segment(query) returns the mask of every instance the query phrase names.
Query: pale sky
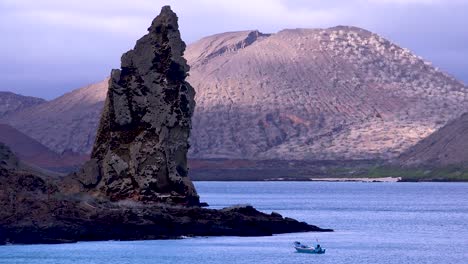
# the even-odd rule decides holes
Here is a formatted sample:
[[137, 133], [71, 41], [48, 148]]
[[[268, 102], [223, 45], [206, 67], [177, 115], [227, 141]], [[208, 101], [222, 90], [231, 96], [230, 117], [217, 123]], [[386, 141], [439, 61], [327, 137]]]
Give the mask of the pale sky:
[[178, 15], [182, 37], [188, 44], [208, 35], [229, 31], [257, 29], [265, 33], [273, 33], [286, 28], [319, 28], [346, 25], [358, 26], [374, 32], [412, 51], [462, 81], [468, 84], [468, 0], [281, 0], [202, 0], [198, 1], [178, 0], [0, 0], [0, 90], [50, 99], [57, 97], [66, 92], [103, 79], [109, 74], [111, 69], [119, 67], [121, 54], [134, 46], [135, 41], [144, 35], [153, 18], [159, 13], [162, 6], [169, 4]]

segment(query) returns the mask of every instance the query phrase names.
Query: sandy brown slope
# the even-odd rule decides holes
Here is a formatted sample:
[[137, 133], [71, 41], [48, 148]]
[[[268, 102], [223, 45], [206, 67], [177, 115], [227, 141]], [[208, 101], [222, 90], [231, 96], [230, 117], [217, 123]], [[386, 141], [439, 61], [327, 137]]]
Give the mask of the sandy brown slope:
[[[328, 29], [298, 29], [284, 30], [274, 34], [263, 34], [257, 31], [230, 32], [207, 37], [188, 46], [185, 55], [191, 67], [189, 81], [197, 91], [196, 99], [197, 105], [193, 121], [190, 156], [197, 158], [299, 159], [335, 159], [390, 158], [395, 157], [465, 111], [468, 105], [468, 90], [464, 85], [408, 51], [368, 31], [353, 27], [336, 27]], [[7, 120], [10, 124], [54, 150], [60, 152], [70, 149], [77, 152], [89, 152], [94, 138], [94, 133], [108, 84], [104, 82], [75, 91], [48, 103], [16, 115], [10, 115]]]
[[400, 156], [397, 161], [401, 164], [408, 166], [421, 165], [430, 165], [437, 166], [456, 165], [463, 164], [468, 165], [468, 113], [463, 115], [459, 118], [453, 121], [423, 140]]

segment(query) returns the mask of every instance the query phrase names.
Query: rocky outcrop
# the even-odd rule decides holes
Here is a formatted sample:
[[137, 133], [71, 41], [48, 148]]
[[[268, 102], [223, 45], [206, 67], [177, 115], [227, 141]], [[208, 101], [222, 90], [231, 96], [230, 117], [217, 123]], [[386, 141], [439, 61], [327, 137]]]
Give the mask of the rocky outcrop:
[[94, 194], [107, 197], [112, 200], [133, 199], [133, 200], [198, 204], [198, 196], [193, 185], [188, 177], [187, 158], [188, 142], [191, 126], [191, 119], [195, 105], [195, 92], [191, 85], [185, 81], [189, 68], [183, 56], [185, 45], [178, 30], [177, 16], [166, 6], [149, 28], [149, 33], [136, 42], [135, 48], [122, 56], [121, 70], [113, 70], [109, 82], [109, 88], [90, 161], [85, 166], [82, 172], [76, 175], [83, 188]]
[[[468, 89], [461, 83], [409, 51], [371, 32], [356, 27], [334, 27], [325, 29], [288, 29], [269, 35], [254, 30], [225, 33], [209, 36], [187, 46], [185, 56], [191, 68], [188, 80], [196, 90], [197, 107], [194, 114], [189, 157], [198, 158], [310, 160], [315, 159], [389, 159], [397, 156], [451, 120], [460, 116], [468, 108]], [[107, 84], [102, 82], [93, 87], [87, 87], [26, 112], [8, 116], [8, 123], [59, 153], [70, 148], [75, 152], [90, 153], [101, 109], [104, 103]], [[76, 109], [70, 109], [67, 105], [76, 105]]]
[[188, 139], [190, 132], [191, 118], [195, 104], [193, 88], [185, 80], [188, 68], [182, 56], [185, 46], [180, 37], [177, 24], [177, 17], [167, 5], [148, 29], [149, 33], [139, 40], [134, 49], [123, 55], [121, 70], [113, 70], [108, 94], [91, 159], [80, 172], [64, 177], [56, 177], [21, 167], [19, 162], [8, 148], [0, 144], [0, 226], [0, 243], [55, 243], [88, 240], [127, 240], [173, 238], [183, 236], [230, 235], [243, 236], [271, 235], [275, 233], [317, 231], [331, 231], [283, 217], [277, 213], [265, 214], [249, 206], [234, 207], [221, 210], [212, 210], [199, 207], [199, 198], [188, 176], [187, 161]]
[[463, 115], [459, 118], [454, 120], [442, 128], [432, 134], [404, 153], [395, 160], [396, 163], [407, 167], [417, 166], [434, 167], [441, 167], [453, 165], [460, 165], [468, 167], [468, 113]]
[[316, 231], [320, 232], [333, 231], [329, 229], [324, 229], [288, 218], [283, 217], [276, 213], [266, 214], [258, 211], [250, 206], [234, 207], [221, 210], [214, 210], [197, 207], [184, 207], [165, 204], [124, 201], [114, 202], [103, 199], [99, 199], [86, 193], [80, 193], [68, 194], [61, 191], [62, 179], [34, 171], [22, 166], [20, 162], [6, 146], [0, 143], [0, 209], [0, 245], [8, 243], [30, 244], [35, 243], [58, 243], [82, 241], [107, 240], [134, 240], [178, 238], [182, 236], [264, 236], [281, 233]]
[[19, 165], [19, 163], [17, 158], [11, 151], [7, 146], [0, 142], [0, 169], [2, 169], [5, 173], [7, 170], [16, 169]]

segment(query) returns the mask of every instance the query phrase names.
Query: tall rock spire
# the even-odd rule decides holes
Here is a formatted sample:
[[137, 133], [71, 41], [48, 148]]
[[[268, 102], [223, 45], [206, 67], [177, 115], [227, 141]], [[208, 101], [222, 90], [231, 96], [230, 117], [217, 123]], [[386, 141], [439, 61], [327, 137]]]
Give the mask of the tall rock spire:
[[[182, 56], [185, 48], [179, 34], [176, 15], [168, 7], [164, 7], [149, 29], [149, 33], [139, 40], [134, 49], [123, 55], [121, 69], [112, 71], [108, 93], [91, 159], [83, 167], [81, 171], [62, 178], [35, 171], [29, 166], [23, 166], [6, 147], [0, 143], [0, 220], [0, 245], [7, 243], [45, 243], [99, 240], [127, 240], [173, 238], [189, 235], [193, 236], [220, 235], [263, 236], [275, 233], [317, 231], [330, 231], [288, 218], [284, 218], [277, 213], [265, 214], [249, 206], [228, 208], [217, 210], [195, 207], [171, 206], [183, 204], [199, 205], [199, 198], [187, 174], [187, 160], [188, 140], [194, 106], [194, 90], [185, 80], [189, 68]], [[133, 200], [138, 202], [113, 203], [121, 200]]]
[[91, 160], [78, 175], [82, 185], [97, 196], [104, 196], [113, 200], [134, 199], [132, 200], [193, 204], [198, 204], [199, 198], [191, 181], [188, 177], [187, 159], [188, 143], [191, 126], [191, 119], [195, 105], [193, 87], [185, 80], [190, 69], [183, 56], [186, 45], [181, 39], [178, 27], [178, 18], [169, 6], [164, 6], [160, 14], [153, 21], [148, 29], [149, 33], [138, 40], [134, 48], [123, 55], [121, 59], [121, 69], [112, 70], [106, 102], [101, 118], [94, 147], [91, 156]]

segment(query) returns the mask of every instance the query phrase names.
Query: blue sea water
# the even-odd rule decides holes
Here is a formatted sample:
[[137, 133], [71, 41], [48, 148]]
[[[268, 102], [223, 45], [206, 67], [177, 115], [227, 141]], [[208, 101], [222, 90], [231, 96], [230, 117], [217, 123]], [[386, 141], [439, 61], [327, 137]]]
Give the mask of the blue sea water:
[[[13, 245], [0, 247], [0, 263], [69, 264], [86, 264], [207, 263], [256, 263], [321, 263], [345, 264], [354, 263], [392, 263], [403, 264], [407, 263], [468, 264], [468, 184], [464, 183], [335, 183], [313, 182], [195, 182], [203, 201], [208, 202], [214, 209], [237, 204], [251, 204], [260, 210], [267, 212], [273, 211], [323, 227], [336, 229], [334, 233], [301, 233], [249, 238], [233, 237], [205, 237], [174, 240], [121, 242], [117, 241], [99, 242], [85, 242], [73, 244], [49, 245]], [[311, 244], [318, 240], [327, 251], [325, 255], [314, 255], [295, 253], [291, 244], [295, 240]]]

